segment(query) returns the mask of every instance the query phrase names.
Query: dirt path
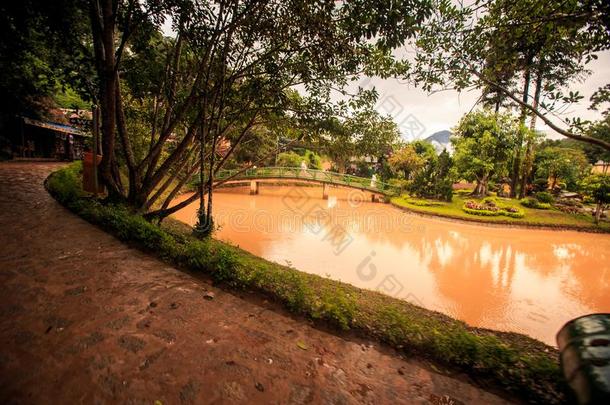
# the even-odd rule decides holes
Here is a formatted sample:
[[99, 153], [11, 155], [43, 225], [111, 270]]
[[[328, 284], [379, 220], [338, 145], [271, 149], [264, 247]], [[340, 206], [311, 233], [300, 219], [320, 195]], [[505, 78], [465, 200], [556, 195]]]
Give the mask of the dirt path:
[[[402, 360], [398, 354], [358, 340], [348, 340], [313, 328], [302, 320], [296, 320], [265, 303], [257, 304], [211, 286], [206, 282], [179, 271], [124, 244], [65, 210], [48, 195], [42, 185], [44, 178], [59, 165], [47, 163], [0, 163], [0, 399], [4, 403], [119, 403], [123, 404], [236, 403], [322, 403], [337, 404], [360, 403], [465, 403], [486, 404], [505, 403], [503, 399], [473, 386], [464, 379], [444, 376], [413, 360]], [[213, 300], [204, 298], [206, 290], [215, 293]]]

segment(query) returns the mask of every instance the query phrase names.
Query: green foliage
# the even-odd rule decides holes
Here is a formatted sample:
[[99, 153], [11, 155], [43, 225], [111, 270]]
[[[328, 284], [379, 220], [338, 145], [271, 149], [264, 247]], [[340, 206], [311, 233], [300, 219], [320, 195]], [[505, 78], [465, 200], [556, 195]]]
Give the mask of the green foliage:
[[408, 144], [394, 153], [388, 160], [389, 167], [393, 173], [408, 182], [410, 192], [420, 197], [431, 198], [447, 201], [451, 201], [453, 196], [453, 173], [452, 171], [453, 161], [450, 155], [444, 150], [438, 157], [433, 147], [430, 143], [423, 141], [417, 141]]
[[551, 208], [551, 204], [546, 202], [542, 202], [535, 198], [529, 197], [527, 197], [520, 200], [520, 204], [526, 207], [536, 209], [547, 210]]
[[454, 158], [455, 166], [458, 176], [468, 181], [477, 181], [476, 195], [487, 195], [488, 182], [495, 176], [500, 177], [507, 173], [510, 153], [515, 142], [515, 135], [520, 131], [520, 127], [510, 114], [496, 114], [486, 110], [468, 113], [462, 118], [454, 131], [455, 136], [451, 140], [454, 147]]
[[391, 151], [393, 145], [398, 141], [400, 134], [397, 126], [391, 117], [383, 116], [370, 107], [353, 112], [349, 117], [342, 121], [337, 118], [328, 119], [319, 130], [324, 153], [330, 157], [340, 172], [345, 171], [353, 158], [360, 158], [369, 157], [378, 158]]
[[587, 196], [594, 200], [596, 204], [595, 217], [595, 222], [598, 223], [604, 211], [610, 203], [610, 175], [606, 174], [594, 174], [587, 177], [581, 182], [580, 186]]
[[387, 185], [388, 184], [393, 188], [397, 190], [397, 195], [401, 195], [407, 192], [410, 186], [410, 181], [402, 179], [392, 178], [387, 181]]
[[413, 144], [409, 144], [393, 153], [391, 157], [388, 160], [389, 166], [393, 174], [407, 180], [412, 179], [416, 171], [423, 167], [425, 163], [425, 157], [419, 155], [416, 150], [415, 146]]
[[[0, 71], [0, 126], [5, 119], [14, 115], [45, 116], [49, 109], [55, 107], [53, 97], [61, 86], [75, 81], [74, 76], [81, 71], [92, 72], [87, 69], [91, 64], [81, 59], [83, 46], [80, 41], [82, 33], [87, 32], [88, 10], [77, 0], [59, 0], [51, 2], [42, 0], [24, 0], [15, 2], [3, 2], [0, 6]], [[89, 80], [94, 79], [96, 75], [90, 75]]]
[[285, 152], [278, 154], [277, 161], [277, 166], [282, 167], [300, 167], [304, 161], [308, 169], [315, 169], [319, 170], [322, 168], [321, 161], [321, 157], [313, 151], [308, 150], [304, 150], [302, 154], [300, 154], [294, 151]]
[[565, 182], [568, 189], [573, 190], [577, 187], [578, 183], [589, 171], [589, 164], [586, 155], [581, 149], [562, 147], [549, 146], [537, 152], [534, 163], [536, 168], [536, 176], [551, 179], [551, 189], [558, 185], [559, 181]]
[[88, 110], [91, 108], [91, 104], [84, 101], [79, 94], [70, 87], [66, 85], [66, 88], [61, 91], [58, 91], [54, 96], [54, 98], [59, 107], [64, 108], [71, 109]]
[[277, 161], [277, 166], [282, 167], [300, 167], [302, 162], [305, 160], [302, 156], [295, 152], [291, 151], [289, 152], [285, 152], [278, 154]]
[[322, 169], [321, 158], [319, 155], [314, 152], [309, 150], [305, 150], [304, 157], [307, 164], [308, 168], [313, 169], [319, 170]]
[[547, 192], [539, 192], [535, 194], [536, 199], [542, 203], [550, 203], [554, 202], [554, 197], [551, 193]]
[[441, 204], [433, 201], [417, 199], [408, 198], [410, 199], [405, 199], [406, 202], [413, 205], [423, 207], [439, 206]]
[[583, 191], [595, 201], [598, 203], [606, 204], [610, 204], [610, 175], [606, 174], [592, 174], [583, 179], [580, 185]]
[[417, 353], [439, 363], [461, 368], [470, 373], [480, 373], [495, 382], [517, 392], [527, 392], [526, 397], [547, 403], [561, 401], [562, 397], [560, 372], [554, 349], [525, 336], [498, 334], [485, 330], [471, 328], [461, 322], [379, 293], [359, 289], [352, 286], [266, 261], [241, 250], [210, 238], [202, 240], [193, 237], [179, 225], [167, 220], [173, 225], [162, 228], [145, 220], [124, 207], [103, 205], [94, 200], [79, 198], [78, 164], [51, 175], [47, 182], [48, 189], [58, 200], [89, 221], [105, 228], [121, 239], [138, 245], [170, 262], [210, 273], [215, 280], [236, 288], [256, 289], [267, 296], [275, 298], [296, 313], [323, 320], [341, 329], [354, 329], [386, 342], [395, 347]]
[[74, 201], [77, 201], [80, 196], [83, 195], [81, 178], [82, 166], [82, 162], [79, 161], [72, 164], [66, 168], [55, 173], [47, 179], [47, 187], [51, 190], [53, 190], [54, 197], [61, 203], [65, 205]]

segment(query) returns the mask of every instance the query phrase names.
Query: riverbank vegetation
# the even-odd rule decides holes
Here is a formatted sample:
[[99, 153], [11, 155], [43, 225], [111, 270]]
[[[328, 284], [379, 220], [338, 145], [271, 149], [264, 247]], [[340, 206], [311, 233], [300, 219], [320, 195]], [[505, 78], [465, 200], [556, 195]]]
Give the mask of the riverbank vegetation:
[[[590, 213], [584, 214], [565, 212], [559, 209], [551, 207], [534, 208], [530, 203], [514, 199], [492, 197], [494, 202], [502, 207], [510, 208], [521, 214], [513, 215], [486, 215], [466, 209], [469, 202], [473, 202], [483, 207], [489, 198], [475, 198], [468, 195], [470, 191], [463, 193], [458, 193], [454, 195], [451, 202], [427, 200], [405, 195], [391, 198], [391, 203], [399, 208], [405, 209], [409, 211], [426, 215], [436, 216], [467, 221], [502, 225], [539, 227], [552, 229], [610, 233], [610, 223], [606, 222], [595, 223], [594, 216]], [[549, 203], [541, 203], [536, 200], [536, 206]]]
[[[540, 135], [522, 126], [517, 118], [508, 113], [498, 113], [487, 110], [478, 110], [465, 115], [456, 126], [450, 139], [453, 154], [449, 155], [445, 150], [437, 156], [431, 144], [419, 140], [405, 145], [390, 157], [388, 161], [392, 178], [386, 181], [397, 186], [400, 194], [406, 194], [416, 198], [396, 198], [395, 204], [418, 211], [456, 218], [502, 223], [526, 224], [585, 230], [606, 231], [610, 228], [610, 222], [605, 213], [610, 201], [610, 176], [602, 173], [591, 173], [591, 165], [606, 153], [594, 147], [586, 149], [576, 142], [543, 141]], [[514, 156], [509, 152], [519, 137], [529, 138], [531, 143], [531, 168], [520, 199], [515, 198], [511, 190], [510, 174], [514, 164]], [[457, 196], [454, 189], [457, 182], [474, 182], [474, 188], [467, 191], [461, 189]], [[422, 199], [430, 200], [427, 205]]]
[[60, 202], [74, 212], [124, 241], [135, 245], [173, 264], [210, 275], [217, 282], [230, 288], [254, 290], [280, 303], [293, 312], [341, 330], [349, 330], [381, 341], [401, 351], [428, 359], [438, 366], [447, 367], [449, 371], [462, 371], [488, 384], [492, 384], [530, 401], [542, 403], [561, 403], [566, 396], [558, 363], [558, 353], [555, 349], [528, 337], [513, 333], [504, 333], [470, 327], [446, 316], [376, 292], [360, 289], [344, 283], [309, 274], [256, 257], [238, 248], [210, 238], [202, 240], [193, 237], [191, 229], [183, 224], [167, 219], [162, 226], [151, 223], [124, 205], [105, 204], [84, 194], [81, 188], [81, 164], [74, 164], [52, 174], [47, 180], [47, 189]]

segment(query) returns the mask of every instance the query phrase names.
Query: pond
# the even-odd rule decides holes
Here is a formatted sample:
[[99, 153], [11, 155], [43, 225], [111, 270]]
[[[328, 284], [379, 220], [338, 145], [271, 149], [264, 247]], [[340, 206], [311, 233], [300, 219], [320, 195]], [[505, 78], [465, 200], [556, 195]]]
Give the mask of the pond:
[[[258, 195], [249, 195], [249, 187], [236, 187], [217, 190], [214, 195], [215, 222], [221, 227], [215, 234], [216, 238], [229, 242], [263, 258], [360, 287], [379, 291], [464, 321], [473, 326], [523, 333], [554, 346], [556, 333], [566, 321], [583, 314], [595, 312], [610, 312], [610, 235], [485, 226], [409, 214], [388, 204], [372, 203], [370, 193], [342, 188], [330, 188], [328, 200], [322, 199], [322, 187], [277, 186], [262, 183]], [[194, 203], [174, 215], [177, 219], [190, 224], [195, 224], [198, 203]]]

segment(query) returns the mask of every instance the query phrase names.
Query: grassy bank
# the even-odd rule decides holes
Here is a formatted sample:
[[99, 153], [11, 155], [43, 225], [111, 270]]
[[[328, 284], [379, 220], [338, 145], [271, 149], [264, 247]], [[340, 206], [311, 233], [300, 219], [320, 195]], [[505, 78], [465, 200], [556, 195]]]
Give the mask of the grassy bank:
[[125, 207], [104, 205], [93, 199], [84, 197], [80, 188], [80, 169], [78, 165], [72, 165], [51, 175], [47, 181], [47, 188], [56, 199], [78, 215], [110, 232], [120, 239], [136, 245], [170, 263], [210, 274], [218, 282], [235, 289], [247, 288], [256, 291], [286, 306], [289, 310], [314, 320], [320, 320], [339, 329], [350, 329], [365, 336], [377, 339], [401, 351], [423, 357], [450, 369], [463, 371], [484, 383], [503, 388], [531, 402], [544, 403], [559, 403], [565, 400], [565, 392], [557, 360], [557, 351], [541, 342], [519, 334], [497, 332], [469, 327], [464, 323], [445, 316], [384, 295], [300, 271], [261, 259], [238, 248], [213, 239], [203, 241], [193, 238], [185, 227], [171, 222], [161, 228], [132, 213]]
[[391, 203], [396, 206], [413, 212], [430, 215], [475, 222], [519, 226], [573, 230], [591, 232], [610, 233], [610, 223], [606, 222], [595, 224], [591, 215], [565, 213], [556, 209], [537, 209], [525, 207], [517, 200], [511, 199], [499, 199], [504, 206], [516, 208], [524, 213], [523, 218], [515, 218], [502, 215], [494, 216], [487, 216], [475, 215], [468, 213], [463, 210], [464, 203], [469, 200], [482, 201], [468, 196], [455, 194], [452, 202], [433, 201], [411, 198], [404, 196], [391, 198]]

